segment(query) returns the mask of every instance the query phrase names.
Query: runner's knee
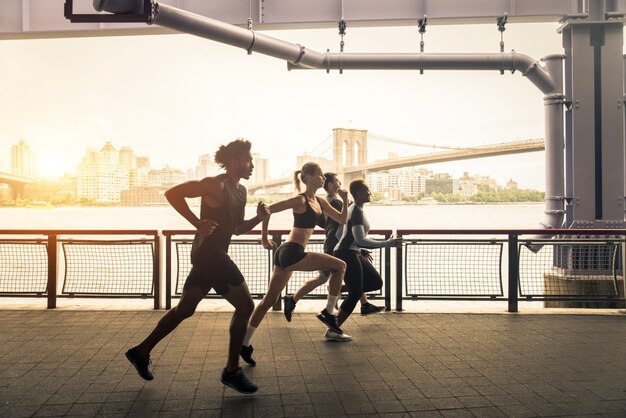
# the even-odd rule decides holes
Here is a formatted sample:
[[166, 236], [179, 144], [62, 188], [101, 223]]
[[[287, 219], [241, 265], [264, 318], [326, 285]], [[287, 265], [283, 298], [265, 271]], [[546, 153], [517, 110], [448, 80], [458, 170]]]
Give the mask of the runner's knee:
[[174, 308], [175, 311], [177, 316], [181, 321], [186, 319], [192, 316], [195, 312], [195, 306], [184, 306], [186, 305], [181, 306], [180, 304]]
[[346, 268], [346, 263], [342, 260], [337, 259], [337, 261], [336, 266], [334, 266], [332, 271], [336, 273], [345, 273], [347, 266]]
[[254, 302], [251, 300], [253, 299], [249, 299], [243, 302], [238, 306], [236, 308], [237, 313], [238, 313], [247, 317], [250, 317], [255, 307]]

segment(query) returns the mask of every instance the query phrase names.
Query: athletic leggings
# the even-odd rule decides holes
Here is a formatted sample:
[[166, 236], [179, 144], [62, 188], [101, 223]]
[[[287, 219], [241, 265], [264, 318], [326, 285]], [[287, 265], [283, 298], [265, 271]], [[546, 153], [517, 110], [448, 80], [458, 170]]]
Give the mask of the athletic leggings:
[[344, 281], [348, 292], [348, 296], [341, 305], [341, 310], [348, 313], [352, 313], [363, 293], [381, 289], [383, 284], [381, 276], [370, 262], [354, 250], [338, 250], [334, 252], [334, 256], [346, 262], [347, 266], [346, 272], [344, 276]]

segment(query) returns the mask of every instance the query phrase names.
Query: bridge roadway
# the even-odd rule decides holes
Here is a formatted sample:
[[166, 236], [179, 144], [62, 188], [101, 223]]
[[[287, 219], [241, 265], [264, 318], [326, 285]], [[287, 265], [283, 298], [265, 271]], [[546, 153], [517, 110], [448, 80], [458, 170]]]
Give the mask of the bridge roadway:
[[[545, 144], [543, 139], [531, 139], [529, 140], [517, 141], [467, 148], [461, 148], [448, 151], [424, 154], [379, 161], [363, 165], [358, 165], [340, 168], [338, 170], [339, 174], [344, 178], [344, 182], [349, 179], [356, 178], [368, 173], [428, 164], [505, 155], [521, 153], [541, 151], [545, 149]], [[253, 193], [260, 190], [283, 186], [289, 184], [293, 181], [292, 177], [286, 177], [248, 186], [248, 192]]]
[[11, 173], [4, 172], [0, 172], [0, 184], [6, 184], [19, 183], [24, 184], [32, 182], [34, 180], [31, 178], [22, 176]]

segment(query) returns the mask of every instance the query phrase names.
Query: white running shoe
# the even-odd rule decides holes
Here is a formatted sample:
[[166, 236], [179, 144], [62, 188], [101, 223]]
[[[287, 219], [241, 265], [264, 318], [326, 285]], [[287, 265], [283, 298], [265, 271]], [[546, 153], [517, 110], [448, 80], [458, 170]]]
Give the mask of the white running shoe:
[[324, 338], [329, 341], [347, 342], [352, 340], [352, 338], [350, 335], [343, 333], [339, 333], [333, 330], [329, 329], [328, 328], [325, 334], [324, 333]]

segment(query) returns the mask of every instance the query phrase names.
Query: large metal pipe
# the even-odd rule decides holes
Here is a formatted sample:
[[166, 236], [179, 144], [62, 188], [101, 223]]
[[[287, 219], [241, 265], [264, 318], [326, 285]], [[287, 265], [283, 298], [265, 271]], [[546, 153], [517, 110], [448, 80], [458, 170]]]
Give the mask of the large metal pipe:
[[551, 55], [543, 58], [547, 69], [555, 84], [555, 91], [544, 96], [545, 116], [545, 206], [545, 217], [542, 225], [547, 228], [561, 228], [565, 214], [564, 205], [564, 119], [563, 114], [565, 97], [563, 93], [562, 84], [563, 65], [564, 55]]
[[295, 63], [322, 69], [324, 56], [316, 51], [306, 50], [303, 46], [287, 42], [226, 23], [182, 10], [163, 4], [156, 4], [155, 11], [151, 23], [212, 40], [244, 49], [250, 52], [256, 52]]
[[[507, 53], [466, 54], [462, 53], [439, 54], [435, 53], [398, 53], [394, 54], [384, 53], [375, 54], [355, 53], [332, 53], [328, 52], [324, 54], [324, 65], [321, 69], [332, 70], [465, 70], [476, 70], [519, 71], [545, 94], [553, 92], [555, 88], [554, 83], [547, 71], [529, 56], [513, 52]], [[299, 69], [308, 68], [301, 64], [288, 63], [288, 69]]]
[[418, 53], [414, 54], [400, 53], [395, 54], [383, 53], [378, 54], [356, 53], [322, 53], [246, 29], [185, 11], [163, 4], [157, 4], [151, 23], [188, 33], [244, 49], [250, 52], [256, 52], [288, 61], [288, 69], [362, 70], [478, 70], [519, 71], [545, 94], [553, 92], [556, 87], [550, 76], [539, 63], [526, 55], [513, 52], [509, 53], [481, 54], [432, 54]]
[[[624, 113], [624, 125], [626, 128], [626, 55], [623, 55], [624, 61], [624, 76], [623, 99], [622, 106]], [[624, 196], [622, 197], [626, 202], [626, 180], [624, 184]], [[626, 220], [626, 204], [624, 204], [624, 220]], [[625, 145], [624, 149], [626, 153], [626, 134], [623, 139]], [[626, 169], [625, 167], [624, 178], [626, 179]], [[624, 279], [626, 283], [626, 274], [624, 274]], [[626, 155], [625, 153], [624, 161], [626, 161]], [[626, 262], [626, 257], [624, 259]]]

